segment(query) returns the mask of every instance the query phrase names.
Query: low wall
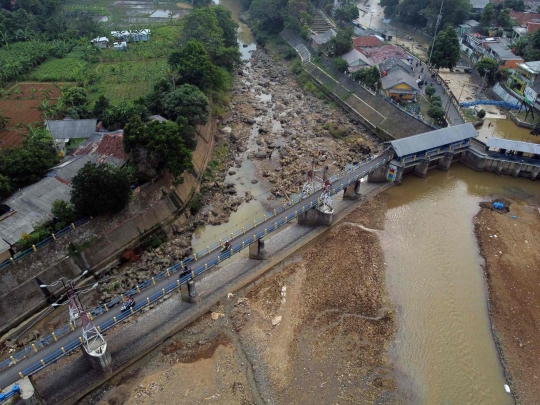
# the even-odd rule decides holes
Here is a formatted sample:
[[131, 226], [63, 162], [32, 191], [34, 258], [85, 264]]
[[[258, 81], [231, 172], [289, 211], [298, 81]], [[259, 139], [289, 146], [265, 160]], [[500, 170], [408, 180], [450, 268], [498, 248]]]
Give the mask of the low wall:
[[[48, 283], [63, 277], [72, 278], [77, 276], [87, 269], [96, 274], [117, 263], [119, 257], [125, 249], [136, 247], [140, 241], [160, 228], [166, 222], [172, 219], [180, 212], [199, 185], [199, 181], [212, 154], [214, 143], [214, 135], [218, 125], [212, 117], [207, 125], [197, 127], [197, 147], [193, 154], [194, 169], [192, 173], [185, 173], [183, 183], [172, 189], [171, 193], [151, 206], [142, 213], [131, 218], [118, 226], [103, 233], [92, 241], [91, 245], [78, 255], [65, 258], [55, 264], [47, 265], [46, 248], [38, 252], [35, 257], [27, 259], [0, 271], [0, 334], [4, 334], [23, 320], [48, 305], [48, 297], [38, 285], [42, 283]], [[36, 266], [36, 260], [42, 265]], [[49, 290], [54, 293], [54, 289]]]
[[518, 118], [510, 111], [509, 110], [509, 114], [510, 118], [517, 126], [526, 128], [530, 129], [534, 129], [535, 127], [534, 125], [526, 122], [522, 121]]

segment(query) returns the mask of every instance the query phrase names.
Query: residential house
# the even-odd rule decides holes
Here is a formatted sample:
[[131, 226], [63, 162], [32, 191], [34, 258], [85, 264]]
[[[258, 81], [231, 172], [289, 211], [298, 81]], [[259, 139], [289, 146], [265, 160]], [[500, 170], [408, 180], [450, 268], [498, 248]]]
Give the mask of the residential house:
[[367, 67], [372, 66], [372, 62], [361, 52], [356, 49], [352, 49], [352, 50], [341, 56], [348, 63], [349, 67], [349, 72], [354, 72], [360, 69]]
[[518, 63], [523, 63], [524, 59], [514, 54], [507, 45], [501, 42], [484, 42], [485, 46], [488, 51], [486, 56], [495, 59], [499, 64], [500, 68], [516, 68]]
[[463, 36], [470, 33], [477, 33], [480, 27], [480, 23], [474, 20], [468, 20], [464, 22], [462, 23], [464, 24], [459, 25], [458, 30], [458, 34], [459, 36]]
[[24, 232], [28, 234], [34, 231], [34, 226], [53, 218], [51, 211], [52, 203], [58, 199], [66, 201], [70, 201], [71, 180], [84, 165], [89, 162], [100, 163], [106, 162], [118, 166], [122, 166], [126, 160], [123, 149], [122, 140], [122, 132], [106, 134], [94, 134], [89, 138], [77, 149], [73, 155], [66, 158], [58, 165], [50, 170], [46, 176], [38, 182], [22, 189], [0, 202], [0, 261], [8, 258], [11, 254], [10, 250], [21, 238]]
[[531, 22], [534, 20], [540, 20], [540, 13], [533, 13], [525, 12], [511, 11], [510, 15], [512, 19], [513, 20], [520, 26], [521, 26], [525, 27], [527, 22]]
[[61, 156], [65, 156], [70, 151], [75, 149], [95, 132], [96, 132], [97, 119], [87, 119], [77, 120], [69, 118], [61, 120], [46, 120], [45, 125], [54, 140], [56, 149]]
[[407, 60], [408, 56], [405, 51], [401, 48], [394, 45], [387, 44], [382, 46], [374, 47], [364, 47], [356, 48], [366, 55], [370, 59], [374, 65], [378, 65], [383, 62], [389, 59], [394, 58], [405, 60]]
[[467, 34], [463, 39], [461, 46], [461, 50], [468, 55], [471, 60], [475, 63], [479, 61], [483, 57], [488, 57], [497, 60], [501, 68], [515, 68], [518, 63], [525, 62], [522, 58], [514, 54], [505, 42], [505, 40], [500, 38], [484, 37], [477, 34]]
[[134, 42], [145, 42], [149, 41], [150, 37], [150, 29], [143, 29], [141, 30], [132, 30], [130, 33], [131, 40]]
[[127, 51], [127, 42], [123, 41], [121, 42], [114, 42], [113, 45], [113, 49], [116, 51]]
[[396, 58], [390, 58], [383, 62], [378, 65], [379, 71], [381, 72], [381, 76], [385, 76], [389, 72], [394, 69], [398, 69], [405, 73], [410, 75], [412, 72], [411, 65], [405, 62], [404, 60]]
[[476, 12], [477, 13], [482, 13], [483, 9], [489, 4], [489, 0], [469, 0], [469, 3], [470, 1], [472, 11]]
[[326, 49], [327, 49], [331, 39], [337, 35], [336, 31], [332, 30], [334, 29], [329, 29], [329, 30], [322, 33], [312, 35], [311, 38], [311, 45], [315, 50], [322, 51]]
[[409, 74], [404, 71], [400, 68], [395, 68], [388, 71], [386, 71], [384, 76], [381, 77], [381, 87], [385, 94], [385, 96], [394, 99], [413, 101], [415, 97], [420, 91], [415, 79]]
[[89, 42], [97, 48], [102, 49], [103, 49], [107, 48], [109, 45], [109, 41], [107, 37], [96, 37]]
[[368, 36], [358, 37], [353, 39], [353, 47], [357, 49], [377, 47], [384, 45], [384, 41], [379, 37], [374, 35], [370, 35]]
[[125, 42], [129, 42], [131, 38], [131, 34], [129, 31], [123, 30], [125, 31], [111, 31], [111, 36], [114, 38], [115, 42], [120, 42], [118, 43]]
[[507, 81], [507, 85], [520, 96], [523, 96], [527, 86], [529, 87], [537, 93], [540, 93], [540, 61], [533, 61], [529, 62], [518, 63], [514, 71]]

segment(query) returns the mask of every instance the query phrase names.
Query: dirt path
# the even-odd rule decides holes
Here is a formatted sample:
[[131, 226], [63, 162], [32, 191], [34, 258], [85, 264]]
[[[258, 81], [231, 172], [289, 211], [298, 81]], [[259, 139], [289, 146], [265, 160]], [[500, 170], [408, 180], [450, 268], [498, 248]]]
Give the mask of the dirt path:
[[540, 325], [540, 257], [538, 253], [540, 246], [540, 216], [537, 203], [513, 200], [511, 204], [509, 213], [502, 214], [483, 207], [475, 219], [475, 230], [485, 262], [485, 267], [488, 283], [490, 303], [490, 313], [496, 340], [508, 380], [518, 404], [531, 405], [540, 404], [540, 336], [538, 332]]

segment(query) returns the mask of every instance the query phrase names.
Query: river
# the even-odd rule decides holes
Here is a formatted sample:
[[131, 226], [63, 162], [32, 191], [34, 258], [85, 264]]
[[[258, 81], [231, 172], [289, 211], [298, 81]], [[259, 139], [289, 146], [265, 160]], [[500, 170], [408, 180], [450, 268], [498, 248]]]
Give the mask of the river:
[[411, 176], [404, 178], [403, 184], [387, 191], [388, 209], [382, 241], [387, 267], [387, 287], [398, 313], [398, 330], [395, 342], [390, 351], [398, 372], [400, 393], [407, 395], [407, 404], [447, 404], [504, 405], [513, 403], [512, 397], [505, 393], [503, 373], [491, 332], [487, 308], [487, 294], [482, 265], [483, 259], [479, 254], [472, 221], [479, 208], [479, 202], [493, 194], [511, 194], [518, 197], [540, 196], [539, 186], [529, 180], [476, 172], [460, 164], [453, 164], [449, 172], [430, 170], [424, 179]]

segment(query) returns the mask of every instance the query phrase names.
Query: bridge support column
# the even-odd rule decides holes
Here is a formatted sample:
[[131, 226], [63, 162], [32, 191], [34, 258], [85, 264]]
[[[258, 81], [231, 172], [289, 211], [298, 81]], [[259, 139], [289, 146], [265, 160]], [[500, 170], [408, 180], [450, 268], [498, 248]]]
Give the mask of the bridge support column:
[[518, 177], [523, 167], [523, 165], [519, 163], [517, 163], [514, 168], [512, 172], [512, 176], [516, 178]]
[[487, 158], [483, 158], [479, 160], [477, 165], [476, 168], [477, 171], [484, 171], [487, 163]]
[[419, 164], [415, 166], [414, 173], [417, 176], [421, 178], [422, 178], [426, 177], [429, 165], [429, 161], [425, 160], [420, 162], [419, 163]]
[[355, 200], [360, 198], [361, 196], [361, 191], [360, 193], [361, 185], [361, 180], [359, 179], [353, 184], [355, 185], [351, 184], [346, 188], [345, 189], [344, 188], [343, 199], [350, 200]]
[[394, 182], [398, 184], [401, 184], [403, 176], [404, 171], [404, 167], [398, 167], [396, 171], [395, 176]]
[[386, 182], [387, 180], [388, 165], [385, 164], [380, 166], [372, 172], [368, 174], [368, 182]]
[[540, 167], [534, 167], [531, 172], [530, 178], [532, 181], [536, 180], [537, 177], [540, 171]]
[[93, 350], [90, 352], [87, 351], [85, 347], [83, 347], [83, 353], [86, 358], [94, 369], [102, 372], [107, 374], [112, 372], [112, 361], [111, 356], [107, 348], [106, 342], [99, 350]]
[[330, 226], [333, 221], [333, 213], [325, 213], [321, 211], [317, 208], [313, 208], [299, 215], [298, 216], [298, 224], [303, 225], [319, 225]]
[[448, 171], [452, 162], [453, 157], [453, 153], [449, 152], [448, 152], [444, 154], [443, 158], [439, 159], [437, 163], [437, 167], [442, 170], [447, 171]]
[[259, 260], [266, 260], [267, 258], [267, 253], [264, 246], [265, 244], [263, 239], [260, 239], [250, 245], [249, 248], [249, 257], [250, 259]]
[[195, 281], [192, 279], [186, 283], [187, 285], [187, 301], [191, 303], [195, 303], [199, 302], [200, 298], [196, 289]]
[[496, 167], [495, 172], [495, 173], [499, 175], [501, 174], [504, 162], [503, 161], [499, 161]]

